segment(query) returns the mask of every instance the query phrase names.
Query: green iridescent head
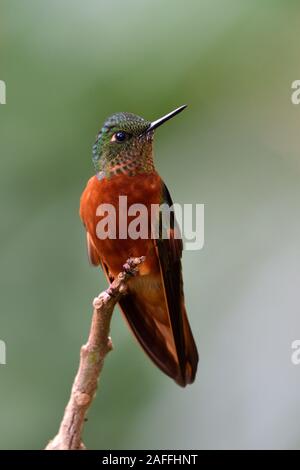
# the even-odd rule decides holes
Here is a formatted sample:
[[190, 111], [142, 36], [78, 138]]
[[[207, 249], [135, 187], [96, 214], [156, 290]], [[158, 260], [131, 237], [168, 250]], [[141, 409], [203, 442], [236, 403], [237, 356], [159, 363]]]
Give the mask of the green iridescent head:
[[153, 122], [148, 121], [139, 116], [130, 113], [122, 112], [113, 115], [107, 119], [97, 136], [96, 142], [93, 147], [93, 161], [97, 174], [100, 179], [105, 176], [109, 176], [121, 173], [132, 174], [144, 172], [151, 172], [154, 168], [153, 163], [152, 150], [153, 130], [184, 109], [187, 106], [181, 106], [165, 116]]

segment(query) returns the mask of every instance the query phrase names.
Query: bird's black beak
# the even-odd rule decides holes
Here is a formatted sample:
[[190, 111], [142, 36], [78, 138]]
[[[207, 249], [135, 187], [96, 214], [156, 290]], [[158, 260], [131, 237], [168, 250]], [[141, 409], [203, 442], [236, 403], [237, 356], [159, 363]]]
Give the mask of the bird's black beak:
[[148, 128], [146, 129], [145, 133], [152, 131], [157, 128], [170, 119], [182, 111], [187, 107], [187, 105], [183, 105], [181, 106], [162, 117], [152, 122]]

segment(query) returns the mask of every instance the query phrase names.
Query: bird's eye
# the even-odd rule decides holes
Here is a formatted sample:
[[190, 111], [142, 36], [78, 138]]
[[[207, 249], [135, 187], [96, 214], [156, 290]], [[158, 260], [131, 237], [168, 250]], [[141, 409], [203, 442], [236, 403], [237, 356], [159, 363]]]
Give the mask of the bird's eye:
[[114, 133], [111, 139], [111, 142], [123, 142], [127, 139], [129, 138], [129, 134], [123, 131], [119, 131], [115, 133]]

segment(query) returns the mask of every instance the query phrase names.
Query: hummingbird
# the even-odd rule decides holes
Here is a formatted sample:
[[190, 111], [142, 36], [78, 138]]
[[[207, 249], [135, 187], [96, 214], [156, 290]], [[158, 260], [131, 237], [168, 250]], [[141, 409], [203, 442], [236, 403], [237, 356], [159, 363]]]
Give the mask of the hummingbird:
[[[120, 196], [126, 196], [128, 206], [142, 203], [151, 214], [151, 205], [167, 204], [171, 209], [173, 204], [169, 191], [154, 167], [153, 146], [154, 131], [160, 126], [185, 109], [185, 104], [162, 117], [152, 122], [132, 113], [125, 112], [115, 113], [107, 119], [97, 136], [92, 157], [96, 173], [88, 182], [80, 200], [80, 216], [86, 230], [88, 256], [92, 265], [101, 266], [109, 282], [113, 281], [120, 271], [128, 258], [145, 256], [145, 261], [140, 265], [138, 274], [129, 279], [127, 293], [119, 300], [119, 305], [128, 325], [142, 348], [158, 368], [170, 377], [179, 385], [183, 387], [194, 382], [198, 361], [198, 353], [187, 316], [184, 298], [181, 261], [183, 246], [182, 241], [174, 213], [167, 237], [162, 237], [160, 230], [157, 237], [152, 237], [150, 228], [147, 237], [134, 238], [115, 236], [103, 238], [97, 236], [97, 225], [101, 217], [96, 209], [103, 204], [109, 204], [117, 210], [116, 224], [129, 223], [131, 219], [120, 206]], [[157, 212], [157, 224], [161, 215]]]

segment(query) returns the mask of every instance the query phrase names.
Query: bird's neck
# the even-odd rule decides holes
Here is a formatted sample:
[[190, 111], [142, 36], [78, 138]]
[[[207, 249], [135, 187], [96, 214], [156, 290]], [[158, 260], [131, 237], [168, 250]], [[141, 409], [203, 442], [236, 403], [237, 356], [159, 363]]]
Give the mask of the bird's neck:
[[114, 177], [112, 176], [123, 174], [127, 176], [134, 176], [138, 174], [149, 174], [155, 171], [152, 148], [147, 149], [145, 147], [142, 154], [131, 153], [121, 154], [118, 155], [112, 159], [106, 161], [102, 167], [97, 173], [98, 179], [107, 178]]

